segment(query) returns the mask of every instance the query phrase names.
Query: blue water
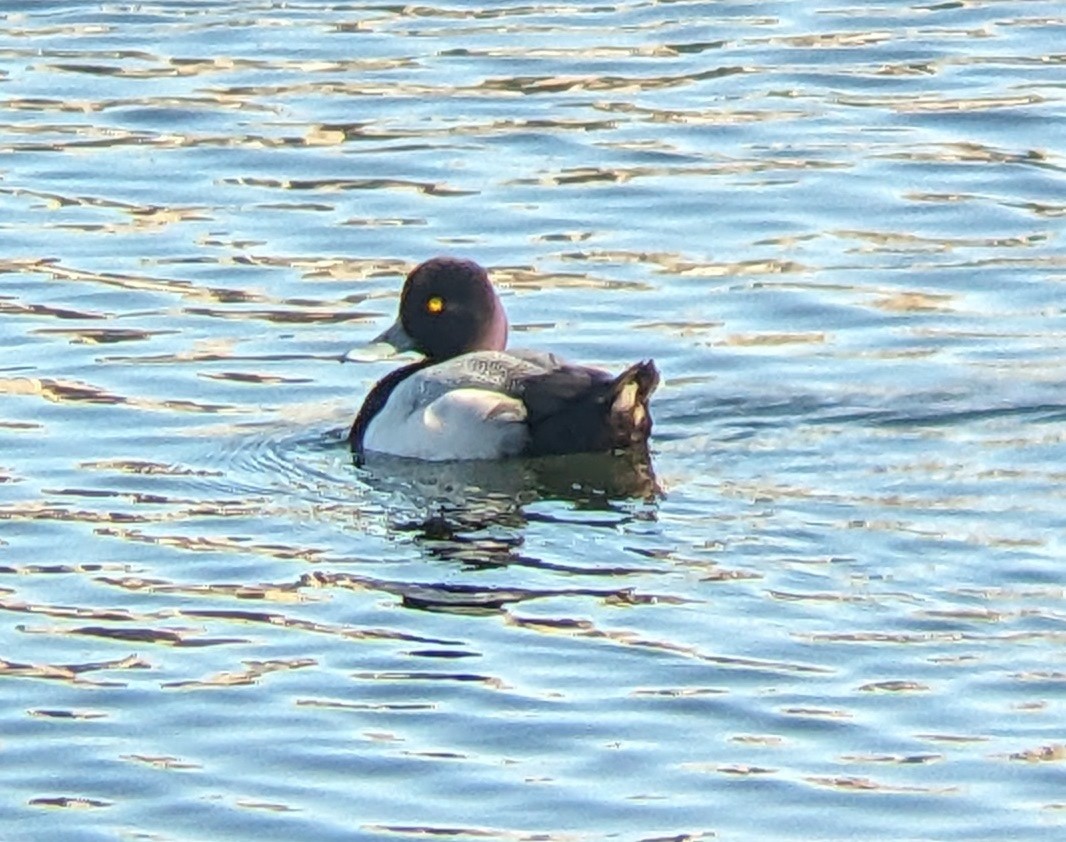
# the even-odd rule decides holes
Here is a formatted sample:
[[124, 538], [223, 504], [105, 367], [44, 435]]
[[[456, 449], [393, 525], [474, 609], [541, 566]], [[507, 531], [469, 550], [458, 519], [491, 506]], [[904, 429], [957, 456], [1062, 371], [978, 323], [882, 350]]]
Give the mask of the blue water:
[[[1060, 839], [1066, 814], [1064, 495], [1066, 440], [1064, 86], [1061, 3], [1037, 1], [907, 5], [659, 2], [582, 5], [167, 2], [127, 5], [5, 3], [0, 10], [0, 839], [24, 840], [718, 839]], [[397, 362], [338, 364], [338, 356], [390, 323], [404, 272], [437, 252], [467, 255], [489, 267], [511, 317], [513, 342], [615, 370], [651, 355], [665, 378], [655, 398], [652, 472], [586, 463], [354, 468], [343, 439], [366, 390]]]

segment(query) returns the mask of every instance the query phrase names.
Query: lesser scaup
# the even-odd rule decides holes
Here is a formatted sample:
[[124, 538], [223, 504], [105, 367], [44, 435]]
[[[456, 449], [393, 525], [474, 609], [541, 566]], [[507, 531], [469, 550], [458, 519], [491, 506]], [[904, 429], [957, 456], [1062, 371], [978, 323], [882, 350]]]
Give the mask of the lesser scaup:
[[415, 350], [425, 358], [389, 373], [370, 390], [350, 430], [349, 442], [358, 459], [371, 452], [436, 461], [616, 451], [646, 445], [652, 424], [647, 401], [660, 380], [652, 360], [635, 363], [616, 377], [596, 368], [566, 363], [553, 354], [506, 349], [508, 325], [506, 314], [485, 270], [473, 261], [438, 256], [417, 266], [407, 277], [401, 295], [398, 320], [375, 341], [387, 343], [399, 351]]

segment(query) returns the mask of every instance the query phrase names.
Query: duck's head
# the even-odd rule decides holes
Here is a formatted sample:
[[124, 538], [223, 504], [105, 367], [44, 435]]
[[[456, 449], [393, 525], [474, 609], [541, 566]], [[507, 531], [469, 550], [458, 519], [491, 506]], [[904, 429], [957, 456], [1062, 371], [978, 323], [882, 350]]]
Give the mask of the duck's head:
[[503, 350], [506, 345], [508, 326], [506, 315], [485, 270], [473, 261], [449, 257], [435, 257], [420, 264], [407, 276], [401, 295], [398, 318], [395, 323], [374, 341], [388, 343], [399, 351], [415, 350], [434, 360], [443, 360], [474, 351]]

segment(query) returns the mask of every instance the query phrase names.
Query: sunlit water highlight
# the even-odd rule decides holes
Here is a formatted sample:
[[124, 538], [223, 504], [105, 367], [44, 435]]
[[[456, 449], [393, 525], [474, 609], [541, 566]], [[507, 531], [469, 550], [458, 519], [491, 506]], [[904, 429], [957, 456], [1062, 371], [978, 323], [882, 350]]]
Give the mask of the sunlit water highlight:
[[[0, 775], [0, 837], [20, 840], [681, 839], [1061, 839], [1066, 818], [1066, 604], [1064, 574], [1066, 391], [1063, 8], [1052, 1], [895, 4], [702, 2], [421, 6], [297, 3], [8, 4], [0, 13]], [[421, 468], [383, 460], [355, 469], [343, 439], [364, 393], [394, 361], [337, 362], [391, 320], [403, 272], [439, 251], [472, 256], [490, 267], [510, 313], [515, 342], [614, 369], [652, 355], [662, 370], [651, 465], [597, 460]]]

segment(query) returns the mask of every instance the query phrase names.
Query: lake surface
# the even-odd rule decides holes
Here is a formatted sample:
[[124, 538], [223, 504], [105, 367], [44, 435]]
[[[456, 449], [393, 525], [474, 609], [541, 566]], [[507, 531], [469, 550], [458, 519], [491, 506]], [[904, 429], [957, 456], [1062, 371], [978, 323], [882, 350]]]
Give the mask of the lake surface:
[[[632, 2], [558, 5], [187, 2], [3, 2], [0, 21], [0, 838], [14, 840], [647, 840], [1062, 839], [1066, 827], [1066, 15], [1060, 2]], [[470, 256], [489, 266], [511, 316], [513, 342], [614, 369], [653, 356], [662, 371], [650, 472], [622, 460], [354, 468], [344, 438], [366, 390], [397, 361], [339, 364], [338, 357], [391, 322], [404, 272], [437, 252]]]

